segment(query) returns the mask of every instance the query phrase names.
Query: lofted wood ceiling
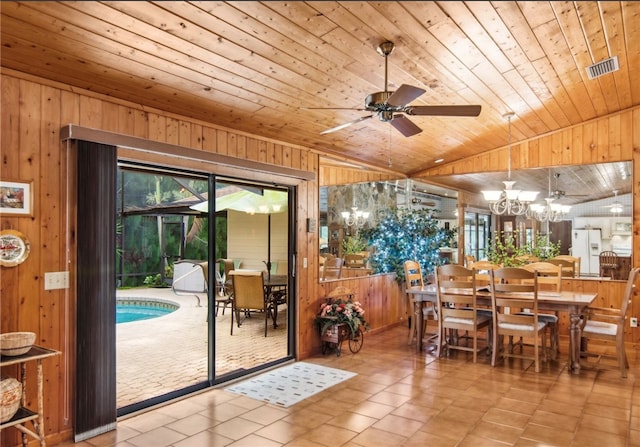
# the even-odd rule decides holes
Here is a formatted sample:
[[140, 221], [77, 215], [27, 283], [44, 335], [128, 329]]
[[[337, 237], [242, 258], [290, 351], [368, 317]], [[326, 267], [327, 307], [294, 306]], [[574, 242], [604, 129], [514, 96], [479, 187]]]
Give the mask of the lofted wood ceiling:
[[[138, 1], [2, 2], [1, 6], [1, 66], [149, 106], [317, 150], [326, 155], [407, 176], [433, 166], [436, 159], [454, 161], [508, 144], [505, 112], [513, 112], [512, 142], [534, 137], [635, 106], [640, 104], [640, 2], [473, 1], [291, 2]], [[319, 132], [370, 114], [361, 110], [368, 94], [385, 90], [385, 60], [375, 49], [383, 40], [395, 42], [395, 51], [388, 57], [388, 85], [391, 92], [405, 83], [426, 90], [411, 105], [481, 105], [479, 117], [410, 116], [411, 121], [423, 131], [407, 138], [387, 123], [373, 118], [322, 136]], [[585, 67], [617, 55], [620, 70], [590, 81]]]

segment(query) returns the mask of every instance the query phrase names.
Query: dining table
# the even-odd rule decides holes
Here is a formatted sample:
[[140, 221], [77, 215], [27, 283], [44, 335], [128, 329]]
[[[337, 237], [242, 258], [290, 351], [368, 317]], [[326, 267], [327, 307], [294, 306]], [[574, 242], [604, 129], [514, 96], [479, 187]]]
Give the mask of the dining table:
[[271, 299], [273, 302], [273, 323], [274, 329], [277, 328], [277, 323], [278, 305], [287, 303], [287, 290], [289, 278], [288, 275], [271, 275], [264, 272], [263, 275], [263, 282], [265, 290], [265, 299]]
[[[568, 313], [570, 318], [569, 369], [572, 374], [579, 374], [580, 368], [581, 318], [585, 310], [597, 297], [597, 293], [576, 292], [564, 290], [559, 292], [553, 291], [538, 291], [538, 309], [555, 312], [563, 311]], [[424, 322], [422, 308], [425, 303], [437, 303], [437, 292], [435, 284], [423, 285], [425, 286], [408, 288], [404, 291], [412, 299], [416, 321], [417, 334], [423, 334]], [[491, 293], [487, 285], [476, 290], [476, 299], [479, 306], [491, 307]], [[416, 342], [416, 349], [420, 352], [423, 347], [423, 341], [420, 335]], [[520, 299], [527, 295], [533, 297], [531, 293], [519, 292], [515, 294]], [[468, 289], [461, 289], [459, 293], [468, 294]], [[509, 293], [500, 293], [501, 297], [509, 297]], [[452, 288], [447, 290], [452, 293]]]

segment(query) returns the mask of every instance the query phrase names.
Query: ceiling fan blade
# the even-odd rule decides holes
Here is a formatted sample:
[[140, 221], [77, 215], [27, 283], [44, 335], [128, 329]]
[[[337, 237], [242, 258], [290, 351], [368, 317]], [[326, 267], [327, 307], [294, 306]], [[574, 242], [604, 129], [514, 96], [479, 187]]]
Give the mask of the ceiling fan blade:
[[405, 108], [404, 113], [415, 116], [468, 116], [475, 117], [479, 115], [481, 110], [481, 105], [431, 105], [429, 106], [409, 106]]
[[404, 106], [420, 96], [425, 92], [425, 90], [409, 85], [403, 84], [388, 98], [387, 103], [391, 106], [397, 107], [400, 106]]
[[301, 109], [308, 110], [345, 110], [362, 111], [366, 111], [368, 110], [363, 108], [359, 108], [343, 107], [345, 108], [337, 107], [300, 107]]
[[365, 116], [349, 122], [344, 123], [335, 127], [328, 129], [325, 130], [319, 133], [322, 135], [334, 132], [340, 130], [357, 123], [371, 118], [376, 115], [368, 115], [370, 116]]
[[394, 115], [393, 119], [390, 123], [393, 127], [397, 129], [403, 136], [408, 137], [415, 135], [421, 132], [423, 130], [408, 119], [403, 115], [397, 114], [399, 115]]

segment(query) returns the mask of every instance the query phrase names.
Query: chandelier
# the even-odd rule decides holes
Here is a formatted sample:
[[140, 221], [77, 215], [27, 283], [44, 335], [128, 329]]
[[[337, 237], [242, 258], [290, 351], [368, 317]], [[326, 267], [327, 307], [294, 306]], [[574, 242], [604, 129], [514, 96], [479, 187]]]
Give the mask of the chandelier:
[[508, 119], [508, 176], [507, 180], [502, 182], [505, 186], [504, 190], [485, 190], [481, 191], [484, 197], [489, 203], [489, 209], [493, 214], [502, 215], [523, 215], [527, 213], [529, 204], [536, 199], [538, 191], [524, 191], [512, 188], [516, 181], [511, 181], [511, 119], [515, 113], [509, 112], [503, 116]]
[[545, 198], [546, 204], [536, 204], [534, 203], [530, 204], [527, 213], [527, 217], [530, 217], [542, 222], [557, 222], [563, 219], [570, 210], [572, 206], [568, 205], [564, 205], [557, 203], [553, 203], [555, 199], [552, 195], [551, 188], [551, 176], [549, 171], [548, 197]]
[[370, 212], [359, 211], [357, 207], [353, 206], [351, 209], [351, 212], [347, 211], [343, 211], [341, 214], [344, 220], [345, 224], [349, 227], [355, 226], [357, 228], [362, 227], [366, 222], [369, 216]]
[[570, 210], [572, 206], [553, 203], [554, 198], [549, 197], [545, 198], [546, 204], [530, 204], [529, 209], [528, 216], [542, 222], [548, 221], [553, 222], [557, 222], [563, 219]]

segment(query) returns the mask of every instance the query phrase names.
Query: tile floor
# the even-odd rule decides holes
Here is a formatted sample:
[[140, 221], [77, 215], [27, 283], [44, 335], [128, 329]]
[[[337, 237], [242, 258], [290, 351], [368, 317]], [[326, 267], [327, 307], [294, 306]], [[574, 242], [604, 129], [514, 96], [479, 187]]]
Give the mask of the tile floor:
[[[206, 381], [208, 376], [207, 309], [206, 305], [199, 306], [196, 295], [177, 295], [169, 288], [135, 288], [118, 290], [117, 299], [155, 299], [177, 303], [181, 306], [173, 313], [157, 318], [117, 325], [116, 363], [117, 367], [117, 404], [119, 408]], [[269, 325], [267, 338], [264, 337], [264, 319], [258, 315], [254, 318], [244, 320], [242, 326], [234, 329], [234, 335], [230, 336], [230, 307], [216, 317], [216, 370], [218, 377], [242, 368], [247, 369], [286, 357], [287, 353], [287, 311], [285, 305], [281, 305], [278, 315], [278, 329]], [[201, 302], [206, 304], [206, 296], [201, 296]]]
[[382, 333], [366, 335], [363, 349], [355, 355], [346, 350], [340, 355], [320, 355], [304, 360], [355, 372], [357, 376], [285, 410], [222, 390], [213, 389], [119, 421], [116, 430], [76, 444], [68, 443], [62, 445], [84, 447], [161, 447], [242, 446], [259, 447], [282, 446], [354, 447], [361, 446], [522, 446], [639, 447], [640, 443], [640, 351], [628, 349], [631, 370], [627, 379], [621, 379], [618, 371], [583, 369], [580, 375], [570, 375], [566, 369], [566, 339], [562, 346], [563, 355], [558, 360], [544, 364], [542, 373], [535, 373], [530, 363], [513, 360], [493, 368], [483, 354], [475, 365], [467, 353], [459, 352], [438, 360], [429, 352], [416, 353], [415, 348], [406, 344], [407, 328], [398, 327]]

